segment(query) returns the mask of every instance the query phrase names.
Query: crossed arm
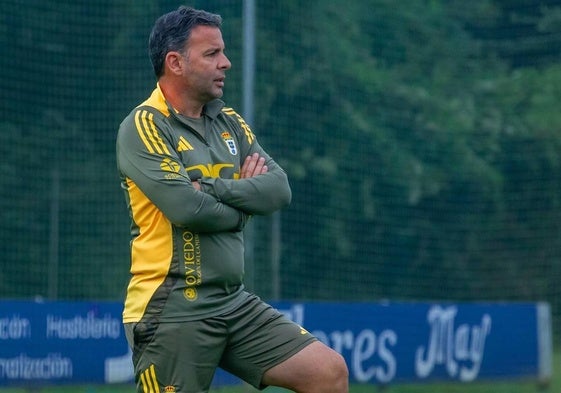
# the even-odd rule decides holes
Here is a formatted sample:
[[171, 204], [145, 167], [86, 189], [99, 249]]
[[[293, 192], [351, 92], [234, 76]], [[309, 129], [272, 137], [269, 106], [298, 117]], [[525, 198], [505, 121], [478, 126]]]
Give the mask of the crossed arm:
[[[258, 153], [254, 153], [251, 155], [246, 157], [240, 171], [240, 178], [242, 179], [254, 177], [258, 175], [267, 173], [268, 169], [267, 165], [265, 163], [265, 158], [258, 155]], [[201, 186], [199, 181], [193, 182], [193, 187], [201, 192]]]
[[216, 178], [202, 177], [198, 182], [201, 191], [214, 197], [219, 201], [250, 215], [267, 215], [288, 205], [291, 200], [291, 192], [286, 174], [280, 166], [276, 163], [261, 149], [257, 147], [243, 162], [240, 170], [238, 179]]
[[[146, 145], [141, 139], [135, 125], [126, 123], [119, 132], [117, 144], [117, 158], [123, 186], [134, 199], [137, 208], [148, 206], [144, 201], [148, 200], [161, 211], [170, 221], [179, 226], [190, 228], [195, 231], [208, 232], [239, 230], [250, 215], [268, 214], [285, 206], [290, 202], [291, 194], [286, 173], [255, 142], [251, 148], [246, 149], [250, 151], [240, 167], [238, 178], [203, 177], [195, 181], [189, 179], [189, 175], [182, 166], [177, 172], [162, 172], [162, 163], [171, 158], [167, 155], [147, 151]], [[179, 158], [174, 156], [170, 160], [180, 162]], [[168, 146], [169, 151], [173, 151], [172, 147]]]

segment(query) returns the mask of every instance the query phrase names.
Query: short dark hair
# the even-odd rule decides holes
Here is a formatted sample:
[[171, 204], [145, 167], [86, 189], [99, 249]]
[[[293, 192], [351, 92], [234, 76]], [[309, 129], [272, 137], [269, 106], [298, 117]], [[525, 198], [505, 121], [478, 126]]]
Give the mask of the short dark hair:
[[168, 52], [173, 51], [182, 52], [193, 28], [199, 25], [212, 26], [220, 28], [222, 23], [222, 19], [220, 15], [215, 14], [202, 10], [197, 10], [193, 8], [184, 6], [180, 6], [177, 10], [164, 14], [157, 19], [151, 32], [149, 39], [149, 55], [156, 77], [158, 78], [163, 75], [165, 58]]

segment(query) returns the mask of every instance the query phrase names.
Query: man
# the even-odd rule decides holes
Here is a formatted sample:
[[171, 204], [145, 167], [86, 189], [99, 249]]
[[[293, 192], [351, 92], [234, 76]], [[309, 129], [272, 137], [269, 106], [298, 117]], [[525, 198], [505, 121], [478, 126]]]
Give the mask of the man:
[[127, 291], [123, 316], [127, 338], [133, 350], [133, 360], [138, 392], [208, 392], [216, 367], [221, 367], [258, 388], [274, 385], [300, 392], [348, 392], [348, 371], [341, 356], [255, 296], [245, 291], [243, 284], [243, 227], [251, 216], [271, 213], [290, 203], [291, 193], [285, 172], [260, 146], [250, 128], [236, 112], [221, 102], [226, 72], [230, 67], [221, 33], [221, 17], [201, 10], [181, 7], [157, 19], [149, 39], [150, 56], [158, 82], [151, 96], [128, 115], [121, 124], [117, 139], [117, 162], [131, 218], [131, 278]]

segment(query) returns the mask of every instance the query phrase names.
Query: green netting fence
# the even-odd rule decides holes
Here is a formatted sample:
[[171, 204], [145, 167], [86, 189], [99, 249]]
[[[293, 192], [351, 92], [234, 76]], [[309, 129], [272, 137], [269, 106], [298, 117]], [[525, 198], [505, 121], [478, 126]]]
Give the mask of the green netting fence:
[[[252, 127], [261, 143], [288, 172], [294, 194], [292, 205], [277, 215], [256, 218], [248, 231], [247, 286], [266, 299], [359, 300], [547, 301], [551, 304], [558, 338], [561, 317], [561, 1], [440, 0], [280, 1], [255, 1], [255, 58]], [[0, 5], [0, 52], [2, 104], [0, 108], [0, 243], [0, 297], [14, 299], [122, 299], [128, 278], [128, 217], [116, 170], [114, 150], [116, 132], [121, 119], [150, 93], [155, 84], [147, 54], [147, 36], [156, 16], [180, 6], [178, 1], [75, 1], [1, 0]], [[233, 67], [228, 75], [224, 97], [228, 104], [244, 114], [244, 1], [194, 1], [187, 3], [224, 16], [224, 37]]]

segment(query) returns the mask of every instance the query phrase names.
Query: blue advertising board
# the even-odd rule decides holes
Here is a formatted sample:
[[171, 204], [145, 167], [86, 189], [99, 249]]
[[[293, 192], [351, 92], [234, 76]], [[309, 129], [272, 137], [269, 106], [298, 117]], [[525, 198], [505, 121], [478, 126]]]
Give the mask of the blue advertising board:
[[5, 301], [0, 303], [0, 385], [44, 383], [115, 383], [131, 381], [132, 376], [131, 362], [121, 321], [122, 304], [107, 302], [43, 302]]
[[[546, 382], [551, 376], [552, 349], [550, 308], [546, 303], [337, 303], [306, 303], [276, 302], [271, 304], [345, 357], [352, 382], [382, 385], [396, 383], [424, 382], [436, 380], [466, 382], [487, 379], [532, 378]], [[0, 301], [0, 385], [59, 384], [91, 383], [95, 384], [130, 383], [133, 379], [131, 356], [121, 322], [122, 304], [117, 302], [44, 302]], [[220, 370], [215, 377], [215, 384], [232, 384], [240, 381]]]
[[484, 379], [532, 378], [546, 380], [551, 376], [551, 353], [552, 349], [550, 312], [548, 304], [449, 304], [405, 303], [324, 303], [300, 304], [280, 303], [275, 306], [308, 330], [322, 341], [343, 355], [347, 362], [351, 380], [355, 382], [379, 384], [389, 384], [398, 382], [449, 381], [469, 382]]

